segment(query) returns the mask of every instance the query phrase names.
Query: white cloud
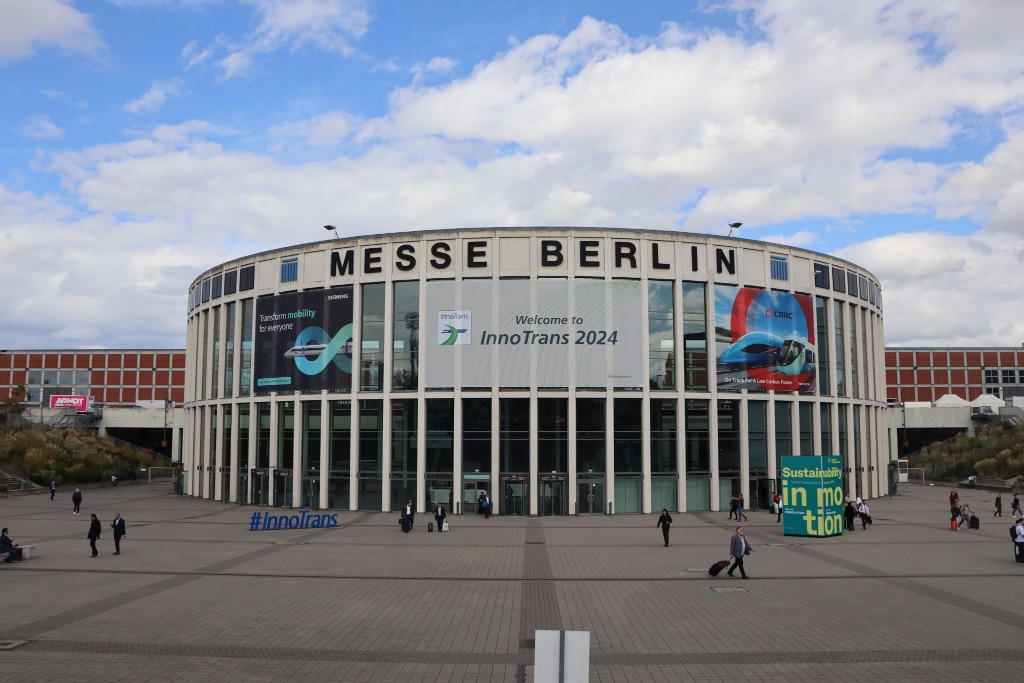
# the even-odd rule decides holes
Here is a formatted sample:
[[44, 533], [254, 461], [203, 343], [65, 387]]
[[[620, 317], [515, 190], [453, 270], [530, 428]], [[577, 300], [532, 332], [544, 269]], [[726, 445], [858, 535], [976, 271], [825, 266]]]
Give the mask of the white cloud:
[[[69, 193], [67, 201], [22, 196], [0, 187], [0, 242], [10, 267], [0, 270], [0, 288], [19, 293], [7, 327], [35, 340], [75, 335], [81, 344], [139, 345], [140, 329], [159, 346], [182, 346], [185, 292], [192, 279], [209, 266], [264, 249], [323, 239], [323, 223], [335, 224], [343, 235], [485, 225], [601, 225], [720, 233], [728, 222], [744, 221], [740, 235], [824, 251], [835, 234], [854, 244], [837, 252], [882, 279], [889, 344], [1018, 344], [1024, 337], [1016, 311], [1023, 310], [1024, 141], [1017, 113], [1024, 99], [1017, 4], [998, 17], [986, 13], [987, 4], [914, 1], [845, 3], [769, 0], [749, 5], [747, 17], [762, 33], [747, 37], [711, 30], [695, 33], [671, 24], [653, 38], [630, 37], [614, 26], [589, 18], [566, 36], [529, 36], [455, 80], [441, 81], [452, 65], [438, 61], [429, 86], [417, 81], [391, 94], [387, 114], [368, 122], [344, 111], [319, 112], [301, 120], [292, 115], [267, 130], [229, 130], [199, 120], [143, 131], [129, 141], [55, 155], [50, 166]], [[287, 2], [293, 17], [266, 3], [252, 3], [262, 19], [250, 43], [223, 60], [229, 75], [243, 74], [261, 50], [308, 46], [319, 30], [352, 41], [366, 26], [318, 16], [314, 10], [349, 11], [362, 5]], [[956, 218], [963, 237], [927, 231], [868, 240], [892, 216], [915, 216], [922, 222]], [[963, 150], [964, 112], [1006, 132], [984, 156]], [[334, 150], [312, 162], [287, 162], [273, 152], [300, 144]], [[270, 153], [236, 151], [237, 139], [263, 136]], [[55, 314], [44, 330], [34, 315], [52, 304]], [[57, 264], [46, 278], [38, 278], [38, 262]], [[116, 314], [139, 309], [139, 319], [127, 324]], [[197, 46], [182, 53], [186, 60], [202, 52]]]
[[16, 129], [18, 133], [26, 137], [43, 140], [49, 140], [58, 139], [64, 136], [65, 130], [56, 125], [47, 115], [35, 115], [28, 118], [25, 123], [20, 126]]
[[[224, 72], [224, 77], [229, 79], [247, 73], [259, 55], [287, 48], [293, 50], [308, 48], [350, 56], [359, 53], [352, 43], [365, 34], [371, 21], [371, 17], [366, 0], [241, 0], [253, 9], [258, 17], [258, 25], [252, 33], [227, 47], [227, 55], [218, 61]], [[205, 61], [208, 49], [200, 51], [197, 45], [189, 48], [189, 54], [202, 54]]]
[[104, 45], [97, 31], [92, 27], [90, 17], [60, 0], [0, 0], [0, 63], [24, 59], [43, 47], [52, 46], [71, 53], [96, 57], [103, 51]]
[[184, 82], [180, 79], [174, 79], [154, 82], [146, 93], [124, 105], [124, 110], [130, 114], [150, 113], [161, 109], [169, 98], [178, 98], [187, 93]]

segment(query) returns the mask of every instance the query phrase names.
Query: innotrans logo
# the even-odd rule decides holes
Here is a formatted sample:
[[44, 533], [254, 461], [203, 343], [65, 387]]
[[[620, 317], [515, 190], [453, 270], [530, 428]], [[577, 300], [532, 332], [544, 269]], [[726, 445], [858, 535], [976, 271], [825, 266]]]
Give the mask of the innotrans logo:
[[442, 346], [465, 345], [471, 344], [472, 328], [472, 313], [469, 309], [461, 311], [438, 311], [438, 332], [437, 345]]

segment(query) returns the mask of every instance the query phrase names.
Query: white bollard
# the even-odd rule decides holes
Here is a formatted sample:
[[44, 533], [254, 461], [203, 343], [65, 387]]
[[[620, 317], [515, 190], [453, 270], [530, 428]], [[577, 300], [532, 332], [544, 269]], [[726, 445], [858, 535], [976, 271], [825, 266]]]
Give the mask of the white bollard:
[[569, 631], [537, 630], [535, 640], [534, 683], [589, 683], [589, 663], [590, 633], [586, 631]]

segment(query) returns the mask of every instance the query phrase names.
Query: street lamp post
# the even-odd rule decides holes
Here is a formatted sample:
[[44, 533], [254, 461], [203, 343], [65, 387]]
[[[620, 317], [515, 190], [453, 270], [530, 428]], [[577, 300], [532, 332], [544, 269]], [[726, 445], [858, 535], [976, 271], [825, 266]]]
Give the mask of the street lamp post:
[[325, 225], [322, 227], [326, 230], [334, 232], [336, 239], [340, 239], [340, 236], [339, 236], [335, 225]]

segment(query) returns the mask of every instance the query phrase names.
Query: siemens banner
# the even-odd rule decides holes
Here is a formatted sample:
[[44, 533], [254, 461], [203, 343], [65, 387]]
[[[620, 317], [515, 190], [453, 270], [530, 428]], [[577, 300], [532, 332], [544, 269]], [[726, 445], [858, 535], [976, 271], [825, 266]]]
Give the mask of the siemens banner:
[[353, 287], [349, 285], [330, 289], [292, 293], [257, 299], [254, 339], [253, 381], [256, 393], [267, 393], [271, 391], [348, 391], [352, 386]]
[[425, 388], [480, 387], [642, 387], [643, 379], [642, 313], [644, 306], [642, 282], [629, 280], [483, 280], [475, 281], [432, 281], [426, 283], [425, 343], [421, 345]]
[[718, 391], [783, 391], [816, 394], [816, 377], [814, 308], [810, 296], [775, 291], [715, 285], [715, 315]]
[[842, 456], [781, 456], [783, 520], [784, 535], [815, 536], [822, 537], [842, 534], [844, 526], [843, 505]]

